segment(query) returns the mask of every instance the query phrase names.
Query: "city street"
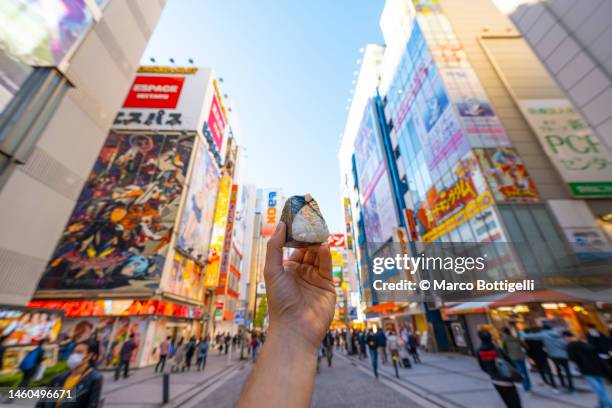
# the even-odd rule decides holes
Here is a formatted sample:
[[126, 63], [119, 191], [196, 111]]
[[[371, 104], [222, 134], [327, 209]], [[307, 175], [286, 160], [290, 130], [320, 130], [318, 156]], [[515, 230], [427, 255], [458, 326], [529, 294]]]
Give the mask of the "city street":
[[[380, 407], [415, 407], [428, 408], [438, 407], [461, 408], [474, 407], [486, 400], [489, 407], [504, 407], [487, 377], [478, 367], [474, 358], [452, 354], [422, 354], [423, 364], [407, 369], [400, 368], [400, 379], [396, 379], [391, 364], [382, 364], [380, 368], [381, 377], [377, 381], [372, 374], [369, 360], [346, 356], [343, 352], [336, 351], [330, 368], [323, 359], [316, 381], [312, 404], [316, 408], [347, 407], [363, 404]], [[229, 365], [227, 357], [214, 351], [209, 357], [206, 369], [203, 373], [195, 371], [171, 375], [169, 407], [199, 407], [206, 406], [229, 408], [235, 405], [252, 366], [250, 360], [240, 361], [234, 354]], [[104, 407], [152, 407], [161, 406], [162, 392], [162, 376], [152, 372], [152, 367], [134, 371], [128, 380], [113, 381], [113, 373], [105, 372]], [[540, 381], [533, 372], [530, 377], [535, 386], [531, 394], [521, 393], [523, 406], [529, 408], [543, 408], [563, 406], [581, 408], [592, 408], [596, 403], [596, 399], [583, 380], [577, 378], [578, 390], [573, 394], [553, 394], [550, 390], [539, 385]], [[608, 392], [612, 392], [612, 387], [607, 385]]]

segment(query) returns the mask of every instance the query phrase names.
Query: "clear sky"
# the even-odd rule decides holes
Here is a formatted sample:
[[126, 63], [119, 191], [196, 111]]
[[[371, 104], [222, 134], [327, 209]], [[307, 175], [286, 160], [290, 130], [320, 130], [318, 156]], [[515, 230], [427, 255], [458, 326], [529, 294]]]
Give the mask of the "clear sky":
[[159, 65], [168, 63], [168, 58], [173, 57], [176, 65], [187, 65], [187, 58], [193, 58], [195, 66], [212, 67], [223, 80], [222, 92], [227, 93], [238, 120], [238, 142], [246, 149], [241, 172], [245, 182], [254, 183], [258, 188], [281, 187], [286, 195], [311, 193], [319, 203], [332, 232], [344, 232], [342, 206], [339, 196], [340, 177], [338, 159], [339, 137], [343, 130], [347, 114], [346, 108], [361, 48], [367, 44], [383, 42], [378, 22], [385, 0], [169, 0], [143, 57], [143, 63], [149, 63], [149, 58], [154, 57]]

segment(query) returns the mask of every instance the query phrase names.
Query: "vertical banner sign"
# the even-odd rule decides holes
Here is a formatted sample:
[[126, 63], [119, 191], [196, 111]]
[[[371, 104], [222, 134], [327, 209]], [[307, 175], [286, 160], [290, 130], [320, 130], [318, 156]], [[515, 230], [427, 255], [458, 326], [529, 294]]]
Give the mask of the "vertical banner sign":
[[577, 197], [612, 197], [612, 157], [604, 146], [567, 99], [559, 99], [533, 100], [519, 100], [519, 105], [524, 115], [531, 126], [544, 150], [551, 160], [564, 180], [568, 185], [573, 195]]
[[225, 235], [227, 223], [230, 197], [232, 185], [232, 181], [231, 177], [226, 176], [221, 179], [218, 195], [211, 239], [211, 243], [206, 267], [205, 286], [207, 288], [217, 286], [219, 281], [220, 267], [220, 263], [225, 239]]
[[225, 241], [223, 247], [221, 260], [220, 271], [221, 275], [225, 275], [227, 280], [228, 273], [229, 269], [229, 263], [230, 255], [232, 244], [233, 233], [235, 218], [237, 198], [238, 189], [238, 185], [234, 184], [231, 189], [231, 193], [229, 203], [227, 221], [225, 232]]
[[262, 215], [262, 222], [261, 235], [264, 237], [269, 237], [273, 234], [280, 217], [281, 207], [282, 203], [279, 202], [281, 194], [279, 189], [270, 189], [268, 190], [264, 190], [263, 194], [264, 208], [264, 212]]
[[217, 99], [217, 95], [213, 93], [210, 112], [208, 118], [208, 126], [216, 146], [218, 152], [222, 152], [223, 139], [224, 131], [226, 123], [224, 117], [219, 100]]

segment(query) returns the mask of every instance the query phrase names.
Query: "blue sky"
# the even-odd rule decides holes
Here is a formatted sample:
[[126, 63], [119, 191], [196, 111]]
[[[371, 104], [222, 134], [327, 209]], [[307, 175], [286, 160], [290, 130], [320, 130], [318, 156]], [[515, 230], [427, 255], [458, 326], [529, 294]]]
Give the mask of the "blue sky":
[[212, 67], [224, 80], [222, 92], [228, 94], [239, 121], [239, 142], [246, 150], [242, 170], [243, 179], [261, 188], [281, 187], [286, 195], [310, 193], [317, 199], [332, 232], [344, 232], [341, 201], [339, 197], [340, 174], [337, 155], [339, 136], [343, 130], [347, 114], [346, 107], [360, 54], [359, 49], [370, 43], [383, 43], [378, 22], [385, 0], [323, 0], [301, 1], [263, 0], [169, 0], [143, 57], [143, 63], [149, 63], [149, 57], [155, 57], [158, 64], [166, 64], [171, 56], [177, 65], [187, 65], [187, 58], [193, 58], [195, 66]]

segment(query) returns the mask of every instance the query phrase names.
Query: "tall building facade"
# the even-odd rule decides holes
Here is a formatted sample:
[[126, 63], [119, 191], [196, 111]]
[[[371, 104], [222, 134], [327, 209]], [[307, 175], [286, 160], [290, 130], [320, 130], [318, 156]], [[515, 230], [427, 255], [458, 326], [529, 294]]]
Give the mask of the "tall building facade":
[[[351, 166], [342, 169], [353, 206], [353, 228], [356, 232], [358, 252], [369, 258], [386, 254], [403, 241], [443, 243], [505, 243], [497, 247], [496, 259], [509, 268], [494, 269], [498, 277], [510, 279], [526, 275], [546, 281], [557, 274], [586, 269], [572, 269], [582, 262], [607, 262], [612, 252], [603, 222], [611, 207], [609, 191], [611, 177], [605, 169], [611, 158], [589, 126], [563, 94], [507, 18], [488, 0], [475, 0], [468, 11], [459, 0], [419, 1], [388, 0], [380, 22], [386, 43], [377, 86], [370, 90], [356, 138], [345, 132], [342, 151], [352, 151]], [[492, 322], [501, 325], [508, 316], [496, 309], [493, 314], [460, 306], [449, 312], [442, 301], [427, 302], [419, 306], [387, 301], [371, 290], [372, 273], [358, 260], [361, 271], [369, 320], [412, 325], [425, 332], [438, 349], [473, 349], [478, 328]], [[565, 322], [579, 333], [587, 321], [602, 325], [593, 303], [586, 314], [563, 310]], [[555, 314], [534, 302], [529, 312], [517, 316], [522, 323]], [[389, 281], [402, 278], [400, 271], [382, 276]]]
[[612, 103], [612, 49], [610, 45], [612, 38], [612, 5], [609, 1], [601, 0], [579, 2], [565, 0], [523, 1], [519, 0], [510, 2], [496, 1], [502, 11], [507, 13], [534, 52], [560, 87], [608, 150], [612, 152], [612, 113], [609, 108]]
[[[24, 305], [29, 301], [62, 233], [63, 228], [76, 202], [128, 89], [134, 78], [142, 54], [163, 9], [165, 1], [122, 1], [114, 0], [91, 2], [34, 1], [26, 3], [9, 0], [3, 4], [1, 13], [0, 76], [0, 216], [0, 303], [7, 305]], [[23, 26], [30, 27], [30, 36], [22, 36]], [[55, 11], [49, 11], [44, 7], [53, 7]]]

